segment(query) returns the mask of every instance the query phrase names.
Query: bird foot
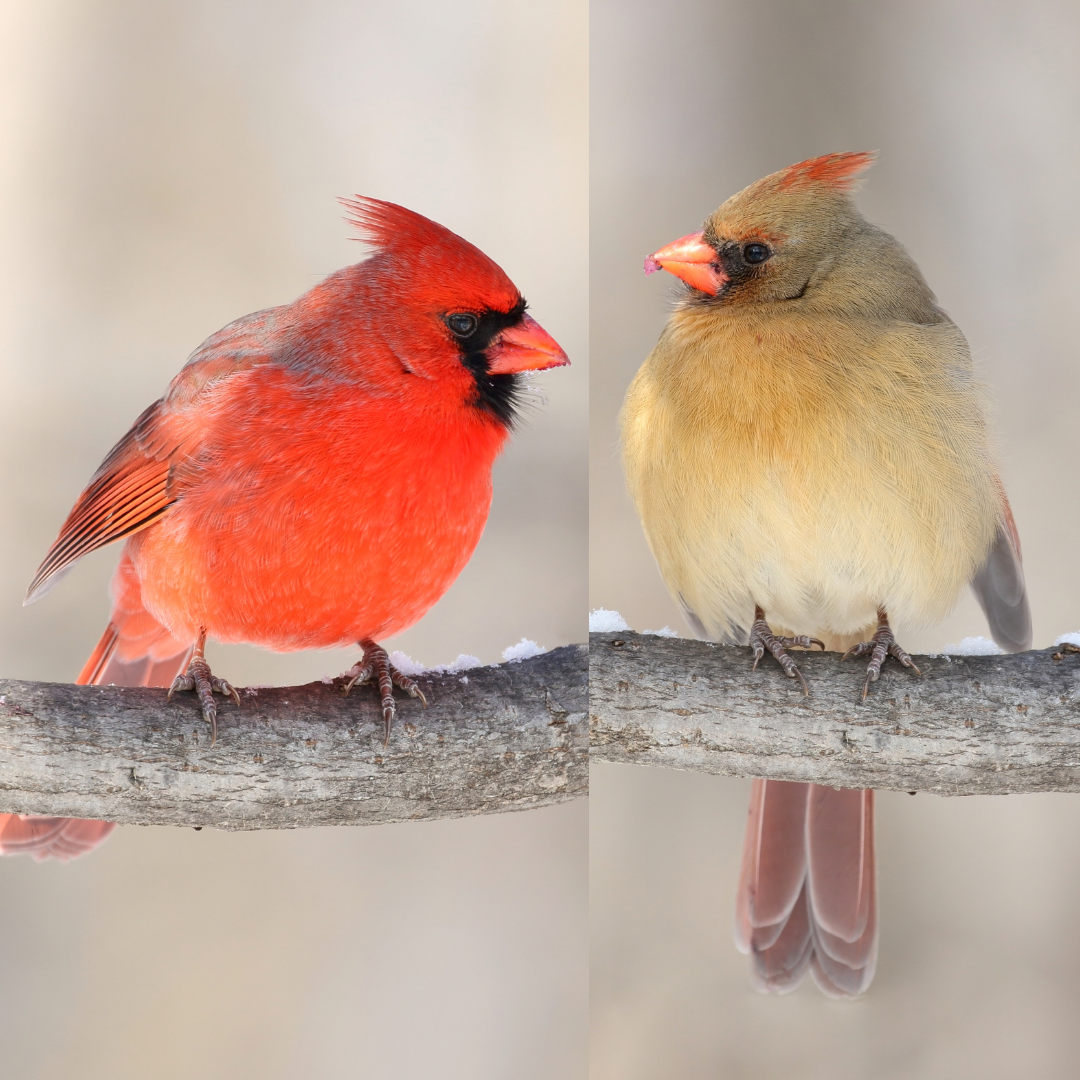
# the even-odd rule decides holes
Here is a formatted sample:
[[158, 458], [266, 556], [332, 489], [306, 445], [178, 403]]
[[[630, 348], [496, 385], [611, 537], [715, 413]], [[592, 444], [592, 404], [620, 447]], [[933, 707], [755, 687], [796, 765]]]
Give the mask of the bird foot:
[[229, 682], [213, 675], [208, 663], [202, 655], [195, 655], [190, 661], [186, 672], [176, 676], [168, 692], [168, 700], [178, 691], [195, 691], [201, 704], [203, 716], [211, 729], [211, 748], [216, 744], [217, 730], [217, 710], [213, 695], [215, 693], [231, 697], [237, 706], [241, 705], [238, 692]]
[[381, 696], [384, 724], [384, 747], [388, 745], [389, 736], [396, 713], [393, 691], [395, 685], [415, 698], [419, 698], [425, 708], [428, 702], [416, 682], [393, 667], [384, 648], [369, 640], [359, 642], [363, 650], [363, 659], [345, 674], [349, 680], [344, 687], [345, 695], [358, 683], [364, 683], [374, 678], [377, 682]]
[[861, 642], [849, 649], [841, 659], [846, 660], [850, 657], [871, 656], [862, 693], [862, 700], [866, 699], [871, 683], [878, 680], [882, 665], [887, 656], [891, 656], [921, 676], [921, 672], [906, 652], [896, 641], [890, 626], [883, 620], [869, 642]]
[[1080, 647], [1070, 642], [1064, 642], [1058, 647], [1058, 651], [1052, 654], [1052, 659], [1057, 662], [1061, 661], [1066, 653], [1080, 653]]
[[794, 660], [785, 650], [793, 647], [809, 649], [815, 644], [824, 651], [824, 644], [820, 640], [803, 635], [792, 637], [780, 637], [772, 634], [761, 609], [757, 608], [755, 612], [755, 618], [750, 631], [749, 643], [754, 652], [754, 671], [767, 649], [780, 665], [787, 676], [798, 680], [805, 696], [809, 693], [808, 686], [804, 677]]

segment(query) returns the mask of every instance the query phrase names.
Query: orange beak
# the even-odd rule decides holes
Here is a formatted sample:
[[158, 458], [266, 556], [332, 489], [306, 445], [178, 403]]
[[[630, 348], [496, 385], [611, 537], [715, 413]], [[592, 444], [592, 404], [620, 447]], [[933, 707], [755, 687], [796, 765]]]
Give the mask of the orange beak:
[[682, 279], [694, 288], [709, 295], [717, 295], [729, 278], [715, 265], [718, 260], [717, 252], [702, 239], [702, 230], [678, 239], [645, 259], [644, 269], [647, 274], [663, 269]]
[[488, 371], [492, 374], [515, 374], [532, 370], [537, 371], [570, 364], [566, 354], [554, 340], [536, 321], [526, 314], [518, 325], [503, 331], [488, 350]]

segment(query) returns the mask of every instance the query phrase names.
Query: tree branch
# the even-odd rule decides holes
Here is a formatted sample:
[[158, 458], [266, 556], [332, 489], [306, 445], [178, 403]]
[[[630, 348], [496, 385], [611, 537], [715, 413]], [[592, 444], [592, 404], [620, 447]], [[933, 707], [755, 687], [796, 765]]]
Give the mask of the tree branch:
[[807, 698], [767, 655], [754, 673], [749, 649], [626, 633], [590, 634], [590, 738], [592, 759], [734, 775], [814, 782], [836, 787], [893, 789], [957, 795], [1080, 790], [1080, 656], [1048, 649], [1007, 656], [917, 656], [921, 678], [889, 659], [865, 702], [860, 701], [866, 660], [840, 662], [840, 654], [799, 653], [798, 660], [811, 688]]
[[11, 812], [93, 818], [132, 824], [207, 825], [227, 830], [368, 824], [524, 809], [587, 795], [587, 645], [563, 647], [532, 659], [450, 675], [417, 677], [430, 705], [399, 698], [397, 721], [384, 750], [381, 710], [371, 687], [356, 687], [346, 699], [339, 684], [241, 691], [241, 708], [225, 700], [219, 707], [219, 740], [213, 749], [194, 694], [182, 694], [168, 703], [163, 689], [81, 686], [0, 680], [0, 809]]

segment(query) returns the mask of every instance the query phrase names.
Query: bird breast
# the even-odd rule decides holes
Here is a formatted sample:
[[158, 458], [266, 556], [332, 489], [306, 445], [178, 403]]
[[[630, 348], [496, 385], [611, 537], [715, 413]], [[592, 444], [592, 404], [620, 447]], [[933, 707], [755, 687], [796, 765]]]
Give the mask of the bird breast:
[[264, 375], [259, 382], [257, 405], [238, 392], [209, 417], [201, 450], [178, 478], [179, 498], [165, 517], [128, 541], [147, 609], [178, 637], [205, 627], [216, 640], [248, 642], [279, 650], [328, 647], [392, 634], [414, 623], [445, 591], [468, 560], [483, 530], [491, 500], [491, 466], [506, 437], [505, 429], [484, 420], [477, 410], [442, 415], [418, 408], [406, 395], [380, 396], [350, 394], [347, 387], [300, 393], [283, 378], [278, 385]]
[[901, 624], [924, 625], [943, 617], [990, 548], [1000, 511], [986, 434], [983, 403], [963, 337], [954, 325], [878, 324], [747, 312], [721, 313], [689, 309], [678, 312], [629, 389], [621, 421], [627, 479], [661, 572], [672, 593], [719, 637], [748, 626], [756, 603], [778, 622], [799, 632], [851, 633], [871, 622], [881, 605]]

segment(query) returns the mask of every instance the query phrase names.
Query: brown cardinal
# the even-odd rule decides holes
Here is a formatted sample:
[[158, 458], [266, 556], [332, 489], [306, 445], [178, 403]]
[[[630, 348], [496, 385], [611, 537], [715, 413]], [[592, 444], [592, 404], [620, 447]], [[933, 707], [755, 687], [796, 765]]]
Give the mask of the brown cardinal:
[[[77, 559], [102, 545], [128, 537], [113, 581], [111, 622], [77, 681], [196, 690], [214, 739], [217, 731], [214, 692], [239, 698], [228, 682], [212, 674], [203, 654], [206, 637], [282, 650], [360, 645], [364, 653], [347, 686], [374, 679], [381, 697], [386, 740], [394, 717], [393, 685], [421, 698], [417, 684], [394, 669], [376, 639], [405, 630], [437, 601], [465, 565], [481, 535], [490, 508], [492, 463], [508, 438], [522, 389], [520, 374], [567, 364], [561, 347], [527, 314], [525, 300], [501, 268], [467, 241], [427, 218], [392, 203], [366, 199], [346, 204], [375, 253], [359, 264], [339, 271], [291, 304], [242, 317], [215, 334], [196, 350], [163, 397], [144, 412], [91, 478], [30, 586], [27, 603], [41, 597]], [[0, 814], [0, 852], [68, 858], [92, 847], [113, 829], [108, 823]]]
[[[1017, 534], [989, 445], [982, 396], [964, 337], [936, 302], [921, 273], [897, 241], [862, 218], [849, 193], [872, 155], [839, 153], [806, 161], [761, 179], [727, 201], [696, 231], [647, 258], [646, 271], [664, 268], [687, 283], [664, 332], [628, 390], [621, 420], [627, 481], [664, 580], [699, 635], [754, 649], [754, 667], [767, 650], [806, 693], [806, 683], [788, 649], [816, 645], [870, 658], [861, 694], [865, 697], [888, 655], [917, 671], [892, 634], [891, 621], [910, 627], [932, 625], [947, 613], [965, 584], [972, 584], [998, 644], [1010, 652], [1030, 648], [1031, 628]], [[839, 791], [815, 785], [756, 780], [752, 795], [737, 908], [736, 944], [751, 955], [755, 985], [775, 993], [795, 988], [808, 968], [830, 996], [863, 992], [873, 978], [877, 942], [872, 791]]]

